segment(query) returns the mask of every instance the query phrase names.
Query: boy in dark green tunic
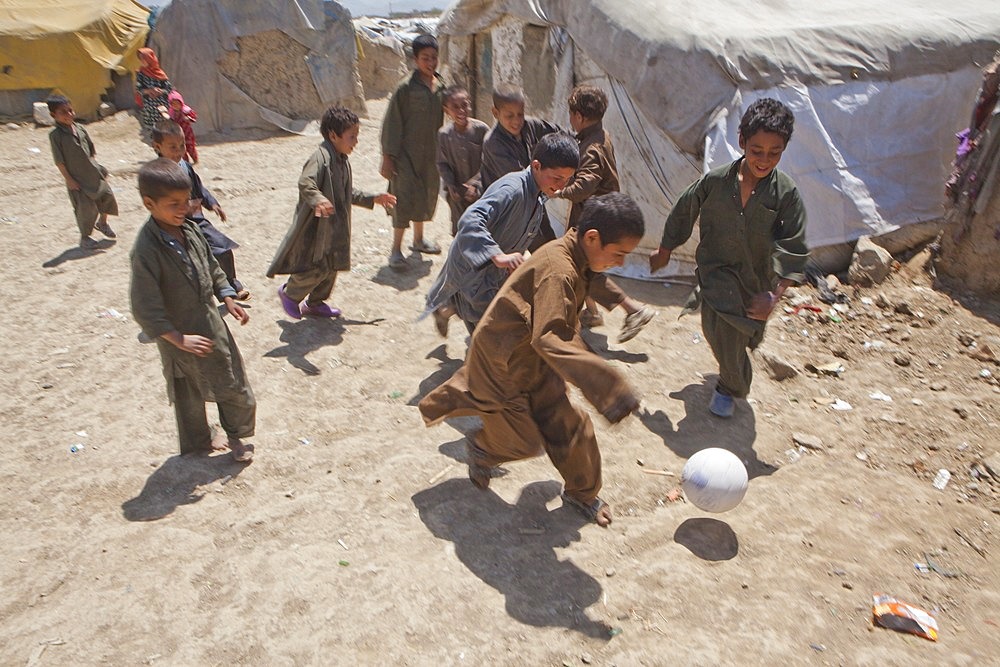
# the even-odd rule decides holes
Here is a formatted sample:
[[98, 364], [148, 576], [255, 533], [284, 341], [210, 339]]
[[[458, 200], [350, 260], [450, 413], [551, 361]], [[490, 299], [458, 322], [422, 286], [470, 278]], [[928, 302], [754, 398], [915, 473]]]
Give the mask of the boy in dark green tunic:
[[424, 222], [433, 218], [440, 186], [436, 162], [438, 129], [443, 125], [443, 92], [445, 87], [436, 71], [438, 63], [438, 43], [431, 35], [421, 35], [413, 41], [412, 50], [417, 68], [398, 85], [390, 99], [383, 122], [381, 138], [382, 152], [381, 175], [390, 181], [389, 191], [399, 199], [392, 216], [393, 238], [389, 266], [400, 271], [408, 266], [402, 252], [402, 239], [407, 228], [413, 221], [413, 244], [410, 249], [419, 253], [439, 254], [441, 250], [439, 246], [424, 238]]
[[117, 238], [107, 221], [108, 215], [118, 215], [117, 201], [107, 181], [108, 170], [96, 161], [96, 151], [87, 131], [75, 121], [75, 112], [69, 98], [54, 95], [47, 100], [47, 106], [56, 124], [49, 136], [54, 161], [66, 183], [80, 234], [80, 248], [93, 249], [99, 245], [91, 236], [95, 228], [109, 238]]
[[752, 103], [741, 119], [738, 144], [745, 154], [730, 164], [712, 170], [690, 185], [679, 197], [666, 222], [660, 247], [650, 258], [650, 269], [654, 273], [668, 264], [672, 250], [687, 241], [698, 219], [701, 237], [696, 252], [698, 286], [691, 307], [702, 306], [702, 330], [719, 364], [719, 379], [708, 409], [720, 418], [733, 415], [736, 399], [747, 397], [753, 377], [747, 349], [753, 349], [762, 342], [766, 321], [787, 287], [803, 281], [808, 252], [805, 242], [806, 210], [793, 180], [776, 168], [792, 134], [794, 119], [791, 110], [779, 101], [767, 98]]
[[235, 292], [210, 250], [196, 223], [186, 218], [191, 185], [189, 177], [180, 165], [166, 158], [160, 158], [142, 166], [138, 176], [140, 196], [151, 215], [138, 234], [131, 256], [131, 300], [133, 316], [146, 335], [157, 342], [167, 384], [168, 396], [174, 405], [182, 454], [205, 452], [225, 447], [221, 442], [213, 442], [205, 411], [205, 401], [217, 402], [220, 422], [235, 460], [247, 463], [253, 457], [253, 446], [242, 441], [254, 434], [256, 403], [245, 375], [242, 358], [231, 334], [216, 306], [213, 297], [224, 303], [228, 314], [245, 326], [250, 317], [235, 300]]

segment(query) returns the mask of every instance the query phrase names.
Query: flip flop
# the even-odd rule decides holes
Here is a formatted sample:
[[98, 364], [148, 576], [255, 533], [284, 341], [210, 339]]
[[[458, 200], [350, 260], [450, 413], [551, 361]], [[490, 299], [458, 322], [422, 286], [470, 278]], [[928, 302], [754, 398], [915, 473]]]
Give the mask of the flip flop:
[[441, 248], [435, 243], [431, 241], [422, 240], [420, 244], [416, 244], [409, 246], [411, 251], [424, 254], [441, 254]]

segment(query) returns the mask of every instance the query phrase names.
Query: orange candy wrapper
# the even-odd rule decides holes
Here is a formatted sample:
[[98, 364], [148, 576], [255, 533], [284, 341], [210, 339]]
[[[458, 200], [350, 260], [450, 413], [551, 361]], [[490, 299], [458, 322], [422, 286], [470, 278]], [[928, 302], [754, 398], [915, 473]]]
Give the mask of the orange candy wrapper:
[[873, 610], [874, 622], [881, 627], [914, 634], [936, 642], [938, 637], [938, 625], [936, 620], [926, 611], [902, 602], [892, 596], [882, 594], [873, 596]]

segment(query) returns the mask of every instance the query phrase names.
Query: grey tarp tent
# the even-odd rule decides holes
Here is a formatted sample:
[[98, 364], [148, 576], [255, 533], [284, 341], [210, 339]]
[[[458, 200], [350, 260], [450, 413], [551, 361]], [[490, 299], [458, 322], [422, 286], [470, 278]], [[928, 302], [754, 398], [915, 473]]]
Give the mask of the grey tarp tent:
[[[808, 240], [812, 247], [831, 246], [941, 217], [943, 210], [942, 188], [954, 147], [953, 135], [966, 121], [965, 98], [978, 86], [978, 70], [1000, 44], [1000, 4], [971, 0], [896, 0], [884, 4], [860, 0], [828, 0], [822, 3], [789, 3], [777, 0], [705, 0], [696, 4], [658, 0], [461, 0], [448, 8], [439, 25], [448, 75], [473, 87], [477, 115], [489, 119], [489, 88], [500, 81], [522, 85], [535, 112], [567, 125], [565, 99], [574, 83], [593, 83], [607, 90], [612, 101], [605, 123], [615, 139], [624, 190], [638, 198], [646, 213], [648, 233], [642, 248], [655, 248], [667, 212], [679, 192], [702, 172], [737, 157], [736, 130], [741, 113], [752, 100], [768, 95], [786, 101], [796, 113], [796, 133], [781, 165], [798, 182], [809, 210]], [[694, 245], [687, 245], [667, 272], [689, 271]], [[625, 269], [631, 275], [644, 275], [642, 257]]]
[[326, 107], [338, 103], [362, 114], [366, 111], [357, 65], [356, 36], [349, 12], [337, 3], [320, 0], [291, 0], [283, 3], [264, 0], [173, 0], [158, 17], [151, 42], [172, 82], [199, 115], [199, 131], [223, 132], [241, 128], [278, 128], [299, 133], [312, 131]]

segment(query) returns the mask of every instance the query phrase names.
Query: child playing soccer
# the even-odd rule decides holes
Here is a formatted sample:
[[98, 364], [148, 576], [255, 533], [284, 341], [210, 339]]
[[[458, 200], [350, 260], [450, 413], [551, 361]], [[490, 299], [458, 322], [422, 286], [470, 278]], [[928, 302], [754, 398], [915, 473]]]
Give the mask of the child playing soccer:
[[244, 301], [250, 298], [251, 294], [237, 278], [233, 251], [239, 247], [237, 243], [224, 234], [205, 218], [203, 209], [207, 208], [217, 214], [224, 223], [228, 220], [227, 215], [210, 191], [205, 187], [191, 164], [184, 159], [186, 149], [183, 131], [178, 124], [170, 120], [164, 120], [155, 125], [152, 132], [153, 147], [157, 154], [179, 163], [187, 174], [192, 184], [188, 217], [196, 223], [207, 240], [216, 260], [224, 271], [239, 300]]
[[639, 401], [623, 377], [589, 348], [580, 336], [578, 316], [594, 275], [623, 263], [625, 256], [637, 246], [645, 230], [640, 210], [627, 195], [613, 193], [587, 201], [577, 230], [570, 229], [563, 237], [543, 246], [513, 273], [496, 295], [472, 336], [465, 364], [447, 381], [422, 398], [418, 406], [428, 427], [448, 417], [475, 415], [482, 419], [483, 429], [470, 438], [468, 449], [469, 477], [476, 486], [487, 490], [495, 465], [547, 454], [564, 480], [563, 500], [603, 527], [612, 522], [611, 508], [598, 496], [601, 489], [601, 458], [592, 423], [586, 411], [570, 403], [567, 382], [576, 385], [591, 404], [611, 423], [617, 423], [639, 408]]
[[747, 397], [752, 380], [752, 369], [747, 350], [757, 348], [763, 338], [766, 321], [787, 287], [803, 281], [808, 252], [805, 242], [806, 210], [793, 180], [776, 168], [792, 134], [794, 118], [790, 109], [779, 101], [767, 98], [752, 103], [743, 115], [739, 129], [739, 145], [745, 154], [729, 164], [712, 170], [691, 184], [679, 197], [666, 222], [659, 250], [649, 258], [652, 273], [668, 265], [672, 250], [688, 240], [696, 220], [700, 220], [700, 240], [696, 252], [698, 285], [691, 301], [702, 306], [702, 329], [719, 365], [719, 378], [708, 409], [718, 417], [732, 417], [736, 400]]
[[[572, 202], [568, 224], [570, 228], [576, 227], [582, 212], [583, 204], [590, 197], [620, 191], [614, 151], [610, 136], [604, 131], [602, 120], [607, 108], [607, 97], [602, 90], [593, 86], [584, 85], [574, 88], [568, 100], [570, 123], [580, 143], [581, 162], [571, 181], [556, 195]], [[603, 276], [592, 285], [594, 289], [604, 288], [613, 295], [612, 302], [625, 310], [626, 317], [617, 339], [620, 344], [635, 337], [658, 312], [626, 295], [610, 278]], [[589, 296], [585, 299], [585, 307], [580, 316], [581, 326], [588, 328], [603, 325], [603, 320], [594, 298]]]
[[232, 335], [218, 311], [213, 296], [224, 304], [228, 313], [244, 326], [249, 320], [248, 314], [235, 300], [235, 293], [196, 224], [187, 218], [191, 183], [185, 170], [173, 160], [160, 158], [143, 165], [138, 174], [139, 193], [150, 217], [138, 233], [131, 255], [131, 294], [132, 313], [145, 335], [157, 342], [170, 401], [174, 406], [182, 454], [213, 451], [224, 446], [214, 441], [206, 418], [205, 401], [217, 403], [220, 422], [235, 461], [246, 462], [252, 460], [254, 447], [242, 441], [254, 434], [256, 405], [254, 396], [246, 378], [242, 359]]
[[442, 96], [444, 88], [436, 71], [438, 63], [438, 42], [431, 35], [422, 35], [413, 40], [412, 51], [416, 66], [412, 74], [400, 83], [390, 99], [383, 122], [381, 139], [383, 158], [379, 173], [389, 181], [389, 192], [398, 197], [401, 205], [392, 211], [393, 240], [389, 261], [389, 267], [398, 270], [406, 269], [407, 264], [401, 249], [403, 235], [413, 221], [413, 243], [411, 250], [419, 253], [438, 254], [442, 251], [438, 245], [424, 238], [424, 224], [434, 216], [440, 184], [435, 162], [437, 151], [437, 133], [443, 122]]
[[79, 247], [88, 250], [97, 248], [99, 243], [90, 236], [95, 228], [105, 236], [113, 239], [117, 236], [107, 221], [108, 215], [118, 215], [118, 204], [107, 180], [108, 170], [96, 161], [96, 150], [93, 143], [84, 127], [75, 122], [75, 113], [71, 101], [63, 96], [51, 96], [46, 103], [56, 125], [49, 135], [51, 149], [55, 163], [66, 183], [80, 234]]
[[529, 167], [506, 175], [491, 185], [479, 200], [467, 209], [460, 221], [457, 234], [449, 249], [447, 258], [428, 294], [427, 311], [433, 313], [438, 331], [443, 336], [447, 335], [448, 318], [456, 313], [465, 323], [471, 333], [493, 298], [510, 273], [525, 261], [524, 252], [539, 233], [545, 201], [564, 185], [579, 165], [579, 154], [576, 140], [562, 132], [545, 135], [536, 147]]
[[304, 315], [329, 318], [340, 317], [341, 311], [325, 303], [333, 290], [338, 271], [350, 271], [351, 204], [371, 209], [378, 204], [389, 210], [397, 201], [393, 194], [366, 194], [354, 189], [349, 156], [357, 144], [360, 127], [358, 116], [346, 108], [330, 107], [323, 116], [320, 129], [324, 140], [303, 167], [298, 183], [300, 194], [292, 225], [278, 249], [267, 273], [268, 277], [280, 274], [289, 274], [288, 281], [277, 290], [284, 311], [292, 318], [299, 319]]
[[468, 91], [461, 86], [452, 86], [443, 91], [444, 110], [452, 122], [438, 131], [437, 167], [445, 190], [445, 196], [450, 208], [452, 227], [452, 236], [456, 235], [458, 221], [462, 214], [480, 195], [479, 174], [481, 163], [483, 140], [489, 128], [485, 123], [469, 116], [471, 103]]

